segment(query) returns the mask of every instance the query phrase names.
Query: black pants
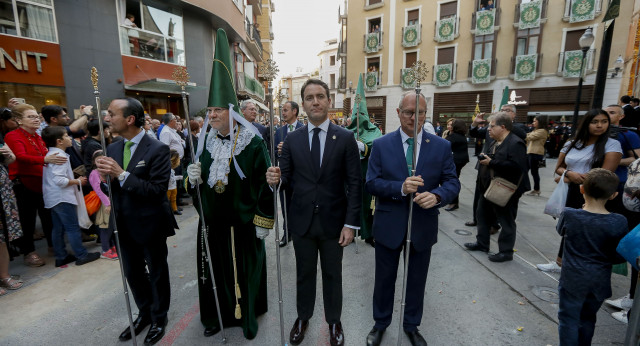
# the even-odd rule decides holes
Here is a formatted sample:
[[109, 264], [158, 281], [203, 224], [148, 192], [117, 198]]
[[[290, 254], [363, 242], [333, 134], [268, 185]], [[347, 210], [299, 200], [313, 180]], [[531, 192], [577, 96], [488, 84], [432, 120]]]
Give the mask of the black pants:
[[297, 290], [296, 301], [298, 318], [302, 320], [308, 320], [313, 316], [316, 294], [317, 265], [319, 253], [322, 276], [323, 299], [325, 312], [325, 319], [328, 324], [340, 323], [342, 307], [342, 268], [343, 248], [339, 245], [338, 238], [327, 238], [322, 236], [322, 231], [318, 217], [314, 215], [309, 231], [303, 236], [292, 234], [296, 261]]
[[48, 246], [53, 248], [52, 237], [52, 222], [50, 210], [44, 207], [44, 202], [42, 193], [35, 192], [28, 189], [22, 183], [14, 183], [14, 190], [16, 197], [20, 221], [23, 232], [23, 236], [14, 242], [19, 247], [21, 254], [26, 255], [36, 250], [33, 237], [35, 232], [36, 220], [36, 214], [40, 217], [43, 230], [46, 237]]
[[538, 191], [540, 191], [540, 184], [539, 165], [540, 163], [543, 159], [543, 155], [535, 154], [530, 154], [526, 155], [528, 156], [529, 165], [534, 182], [534, 186], [533, 190]]
[[[288, 222], [287, 217], [288, 217], [291, 204], [291, 194], [290, 190], [286, 190], [282, 189], [279, 192], [280, 201], [281, 207], [283, 211], [283, 238], [288, 235], [290, 238], [291, 232], [288, 228], [289, 223]], [[285, 212], [285, 203], [286, 205], [286, 215]]]
[[489, 201], [483, 196], [479, 199], [477, 212], [478, 226], [477, 240], [478, 244], [487, 249], [490, 249], [490, 230], [492, 225], [498, 220], [502, 228], [498, 240], [499, 252], [504, 253], [512, 253], [516, 238], [516, 222], [515, 222], [520, 194], [519, 196], [516, 192], [505, 206], [501, 207]]
[[[458, 178], [460, 177], [461, 171], [466, 164], [466, 162], [464, 163], [457, 163], [455, 164], [456, 168], [456, 173]], [[457, 205], [459, 204], [459, 195], [458, 193], [452, 203], [452, 204]]]

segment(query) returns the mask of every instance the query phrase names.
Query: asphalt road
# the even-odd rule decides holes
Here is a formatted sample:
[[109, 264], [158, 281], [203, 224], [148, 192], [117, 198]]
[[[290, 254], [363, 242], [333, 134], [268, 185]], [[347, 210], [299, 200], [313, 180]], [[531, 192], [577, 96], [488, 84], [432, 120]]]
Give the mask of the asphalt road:
[[[490, 263], [485, 254], [466, 252], [461, 244], [474, 240], [475, 229], [463, 225], [470, 219], [475, 181], [474, 159], [463, 169], [460, 208], [452, 213], [441, 210], [438, 241], [433, 250], [425, 297], [424, 315], [420, 329], [430, 345], [557, 345], [557, 274], [541, 273], [534, 266], [555, 257], [560, 238], [555, 232], [555, 220], [541, 212], [555, 185], [551, 177], [555, 160], [547, 160], [548, 167], [542, 170], [542, 197], [525, 196], [521, 199], [518, 216], [517, 252], [513, 262]], [[46, 242], [38, 241], [38, 251], [49, 262], [42, 268], [27, 268], [20, 258], [11, 263], [11, 273], [21, 275], [26, 287], [0, 297], [0, 345], [121, 345], [117, 338], [128, 322], [118, 262], [102, 259], [81, 267], [54, 268], [54, 258], [47, 255]], [[188, 206], [178, 219], [181, 229], [168, 240], [172, 295], [168, 332], [161, 345], [190, 345], [221, 344], [221, 334], [205, 339], [199, 319], [196, 262], [195, 258], [197, 217], [194, 207]], [[353, 244], [345, 249], [343, 269], [343, 287], [344, 297], [342, 321], [347, 345], [361, 345], [372, 326], [372, 299], [374, 275], [374, 249], [360, 240], [358, 255]], [[278, 345], [280, 336], [275, 237], [273, 231], [266, 241], [267, 252], [269, 312], [259, 318], [259, 331], [255, 340], [245, 340], [240, 328], [225, 329], [228, 345]], [[283, 290], [284, 328], [287, 343], [289, 331], [296, 317], [295, 302], [295, 263], [293, 246], [281, 249]], [[610, 317], [608, 308], [603, 308], [598, 316], [594, 345], [609, 345], [622, 344], [626, 326]], [[302, 345], [328, 345], [328, 328], [324, 319], [320, 279], [315, 313]], [[384, 345], [395, 345], [398, 337], [398, 320], [403, 270], [399, 270], [396, 286], [396, 302], [394, 319], [383, 340]], [[623, 296], [628, 289], [629, 279], [615, 274], [612, 278], [614, 297]], [[91, 250], [99, 251], [99, 245], [85, 243]], [[137, 339], [142, 344], [146, 330]], [[408, 339], [403, 335], [404, 345], [409, 345]], [[498, 249], [494, 241], [492, 250]]]

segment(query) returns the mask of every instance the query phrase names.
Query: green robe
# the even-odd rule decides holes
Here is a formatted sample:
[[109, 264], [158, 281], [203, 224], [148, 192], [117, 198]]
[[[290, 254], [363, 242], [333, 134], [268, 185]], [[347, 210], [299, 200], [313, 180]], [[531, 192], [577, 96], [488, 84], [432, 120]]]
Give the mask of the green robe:
[[[200, 185], [205, 221], [209, 230], [208, 237], [220, 308], [224, 327], [241, 326], [246, 339], [253, 339], [258, 331], [257, 316], [267, 312], [267, 283], [265, 249], [264, 240], [256, 238], [255, 225], [272, 229], [273, 219], [273, 194], [266, 182], [265, 174], [270, 162], [264, 141], [255, 135], [251, 141], [235, 159], [246, 177], [241, 181], [232, 160], [225, 190], [221, 195], [208, 185], [207, 180], [212, 162], [211, 153], [205, 148], [199, 159], [202, 166], [202, 177], [205, 182]], [[198, 282], [201, 320], [205, 328], [219, 328], [217, 312], [201, 226], [198, 230], [197, 256]], [[240, 319], [235, 318], [236, 302], [233, 256], [232, 252], [231, 231], [232, 225], [234, 229], [234, 236], [237, 276], [241, 297], [238, 299], [242, 315]], [[197, 197], [194, 193], [194, 200], [197, 204]]]
[[373, 143], [373, 139], [367, 142], [362, 139], [359, 140], [365, 144], [365, 152], [361, 154], [361, 173], [362, 195], [361, 220], [361, 227], [359, 232], [361, 239], [365, 240], [372, 237], [373, 211], [371, 207], [372, 196], [366, 189], [366, 176], [368, 168], [368, 161]]

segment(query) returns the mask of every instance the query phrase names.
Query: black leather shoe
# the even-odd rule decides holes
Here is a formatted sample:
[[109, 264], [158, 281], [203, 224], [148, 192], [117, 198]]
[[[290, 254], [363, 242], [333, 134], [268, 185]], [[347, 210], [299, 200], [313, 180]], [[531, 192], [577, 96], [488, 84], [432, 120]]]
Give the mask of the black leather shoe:
[[488, 259], [493, 262], [499, 262], [512, 261], [513, 259], [513, 254], [511, 253], [505, 253], [502, 252], [491, 255], [489, 255]]
[[474, 243], [466, 243], [464, 244], [465, 248], [466, 248], [471, 251], [477, 251], [488, 252], [489, 249], [482, 246], [476, 242]]
[[100, 253], [98, 252], [94, 252], [92, 253], [88, 253], [85, 257], [81, 259], [77, 259], [75, 263], [79, 266], [79, 265], [83, 265], [91, 262], [96, 260], [100, 258]]
[[416, 330], [414, 331], [410, 331], [412, 332], [405, 331], [405, 333], [409, 339], [412, 346], [427, 346], [427, 342], [419, 332], [420, 331]]
[[449, 206], [443, 209], [446, 211], [453, 211], [459, 209], [459, 206], [457, 205], [453, 205]]
[[69, 254], [62, 260], [55, 259], [55, 267], [60, 267], [64, 265], [68, 264], [77, 260], [78, 259], [74, 256]]
[[279, 247], [283, 247], [287, 245], [291, 240], [291, 236], [289, 234], [288, 238], [286, 232], [282, 237], [279, 243]]
[[342, 326], [340, 322], [339, 322], [335, 324], [329, 324], [330, 344], [332, 346], [344, 346], [344, 342], [345, 340], [343, 331]]
[[367, 336], [366, 341], [366, 345], [369, 346], [379, 346], [381, 343], [382, 338], [386, 329], [380, 330], [376, 329], [378, 328], [373, 327], [369, 334]]
[[477, 222], [475, 221], [467, 221], [469, 222], [465, 222], [465, 226], [473, 227], [477, 226]]
[[365, 243], [369, 244], [370, 246], [375, 248], [375, 239], [372, 237], [365, 239]]
[[178, 215], [182, 215], [182, 212], [178, 210], [174, 211], [173, 210], [173, 214]]
[[207, 337], [213, 336], [213, 335], [217, 334], [221, 330], [219, 326], [215, 327], [213, 327], [205, 328], [204, 332], [204, 336]]
[[[151, 321], [150, 317], [146, 317], [138, 316], [138, 318], [137, 319], [133, 321], [134, 329], [136, 335], [140, 334], [147, 326], [151, 324]], [[127, 341], [131, 339], [132, 338], [131, 331], [129, 326], [127, 326], [127, 328], [120, 334], [119, 339], [121, 341]]]
[[292, 329], [291, 328], [290, 337], [290, 343], [293, 345], [298, 345], [304, 340], [304, 336], [307, 328], [308, 326], [308, 319], [307, 321], [303, 321], [298, 318], [297, 318]]
[[153, 345], [162, 339], [165, 333], [168, 320], [166, 318], [162, 321], [158, 322], [153, 322], [144, 340], [144, 345]]
[[490, 235], [492, 235], [496, 234], [500, 231], [501, 227], [498, 225], [493, 225], [495, 226], [491, 226], [490, 231]]

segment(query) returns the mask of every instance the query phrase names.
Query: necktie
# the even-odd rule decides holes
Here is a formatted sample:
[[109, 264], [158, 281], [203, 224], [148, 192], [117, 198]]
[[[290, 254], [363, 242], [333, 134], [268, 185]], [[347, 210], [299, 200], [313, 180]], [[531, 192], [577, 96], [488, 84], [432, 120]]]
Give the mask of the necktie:
[[225, 140], [230, 140], [230, 135], [224, 136], [223, 136], [220, 134], [218, 134], [217, 137], [222, 140], [224, 141]]
[[408, 169], [409, 176], [413, 175], [412, 174], [413, 152], [414, 154], [414, 139], [409, 137], [406, 141], [408, 145], [408, 147], [406, 153], [406, 161]]
[[131, 146], [135, 143], [131, 141], [127, 141], [125, 144], [123, 159], [123, 168], [126, 170], [130, 161], [131, 157]]
[[314, 133], [312, 138], [311, 155], [311, 156], [314, 167], [317, 171], [320, 167], [320, 143], [319, 134], [321, 130], [320, 128], [315, 128], [313, 129]]
[[293, 131], [294, 129], [294, 127], [291, 123], [289, 126], [289, 132]]

